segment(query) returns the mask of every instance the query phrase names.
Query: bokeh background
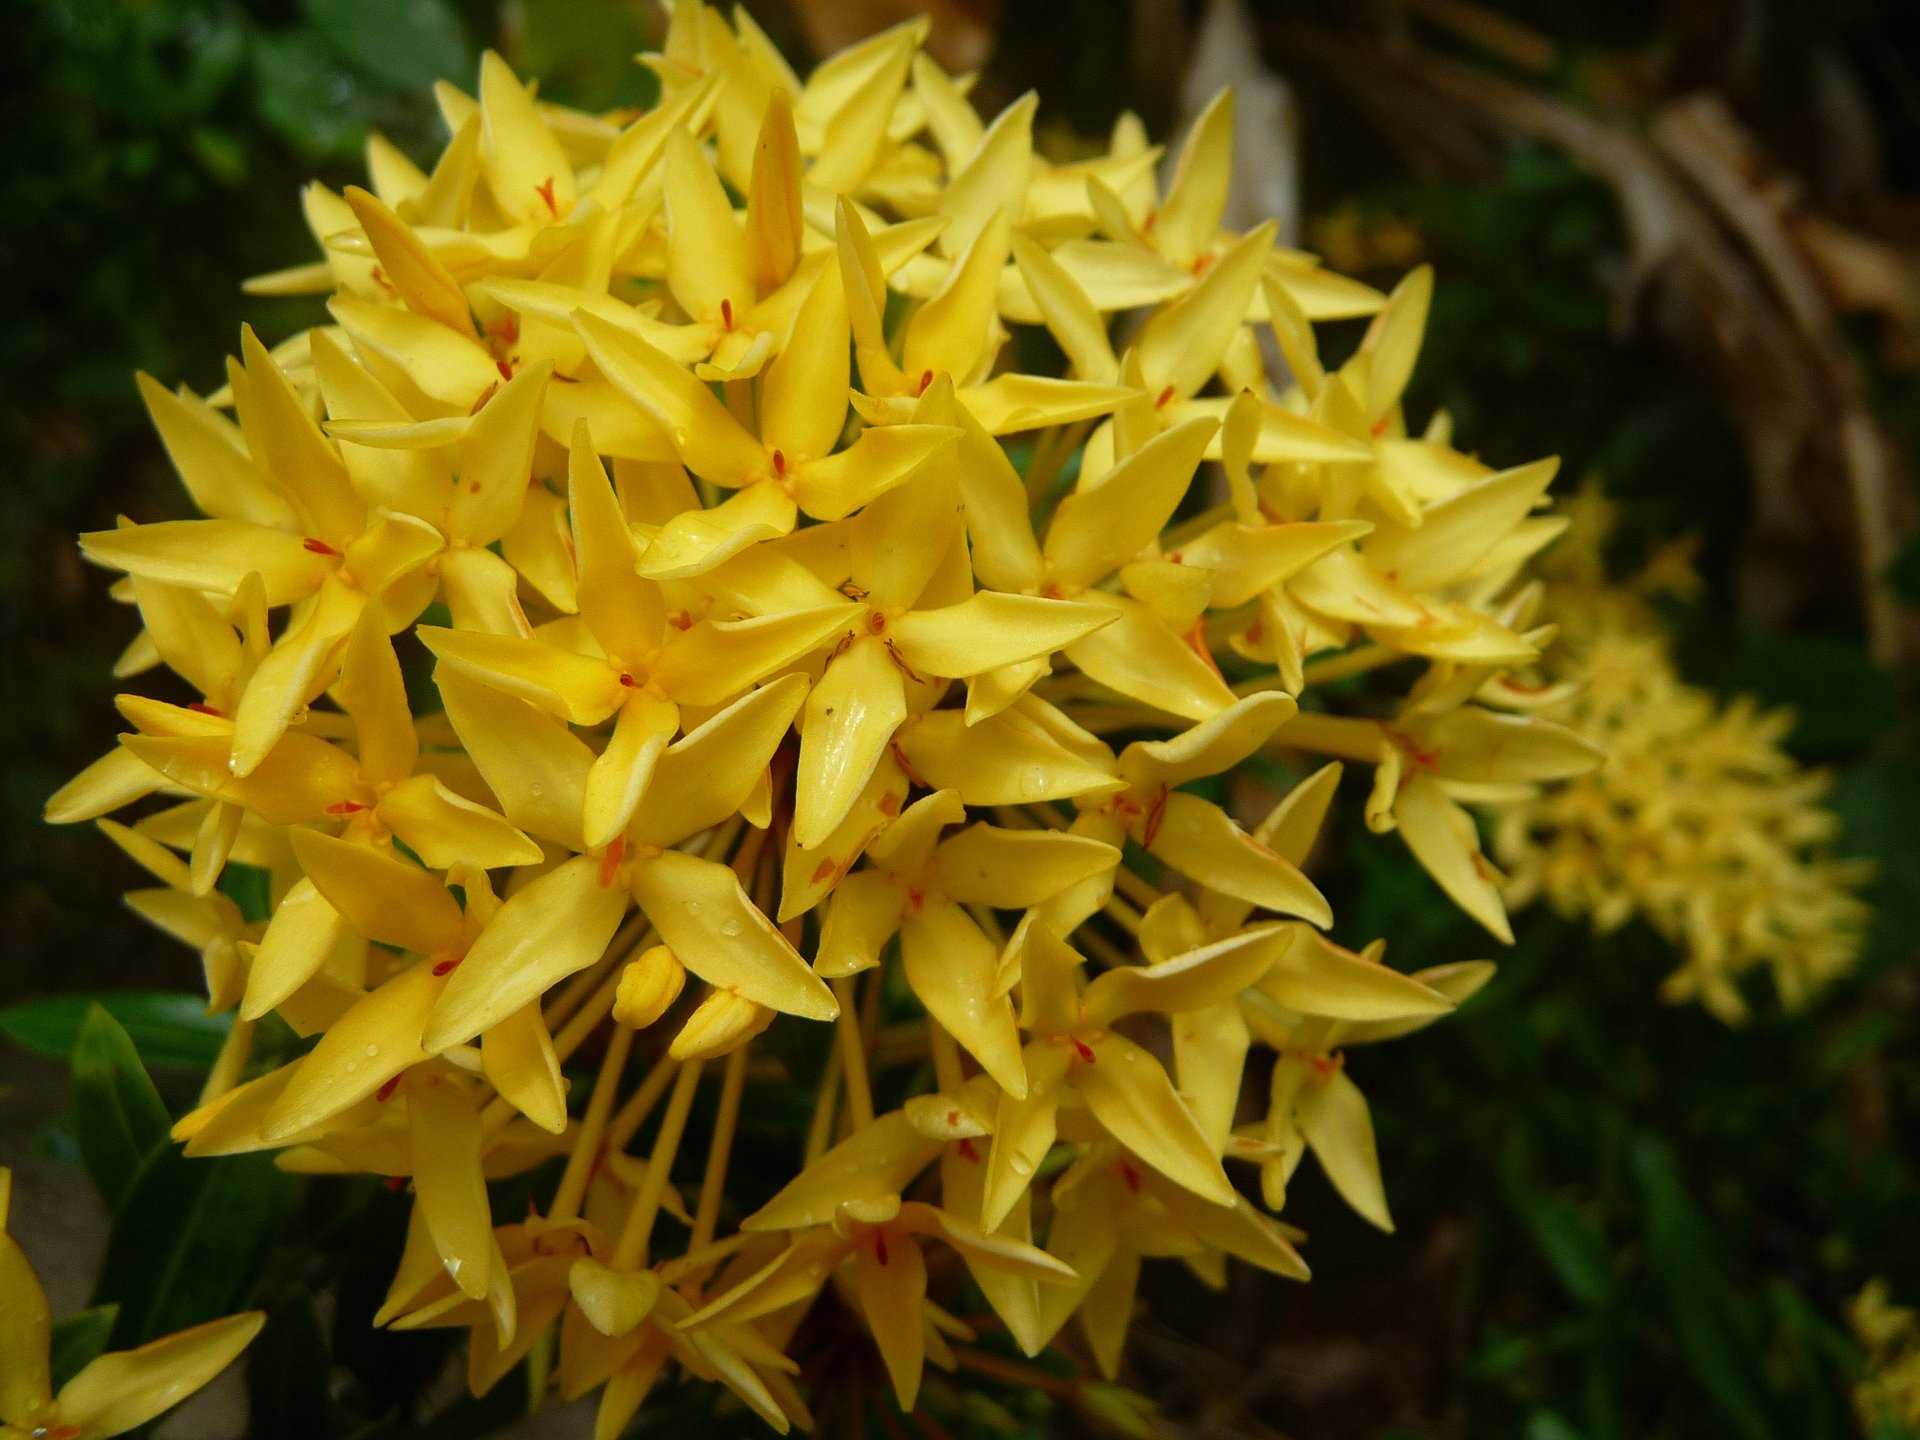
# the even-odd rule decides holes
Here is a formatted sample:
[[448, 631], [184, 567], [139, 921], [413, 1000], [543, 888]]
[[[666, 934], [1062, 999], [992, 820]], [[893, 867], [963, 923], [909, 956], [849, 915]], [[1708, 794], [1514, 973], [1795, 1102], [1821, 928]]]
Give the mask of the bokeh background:
[[[799, 64], [925, 7], [937, 18], [932, 50], [950, 69], [980, 69], [983, 110], [1038, 88], [1043, 145], [1058, 157], [1094, 142], [1129, 107], [1162, 139], [1222, 83], [1239, 85], [1246, 196], [1334, 266], [1383, 286], [1425, 259], [1440, 278], [1412, 412], [1451, 407], [1461, 435], [1495, 465], [1557, 452], [1567, 487], [1592, 478], [1622, 505], [1621, 563], [1679, 535], [1696, 536], [1704, 592], [1671, 614], [1689, 680], [1795, 709], [1790, 750], [1833, 771], [1845, 853], [1874, 858], [1875, 928], [1856, 974], [1796, 1016], [1762, 996], [1741, 1029], [1655, 998], [1674, 956], [1643, 927], [1598, 941], [1580, 924], [1528, 911], [1496, 984], [1452, 1023], [1354, 1063], [1373, 1102], [1399, 1232], [1372, 1233], [1305, 1174], [1287, 1213], [1312, 1233], [1316, 1281], [1304, 1289], [1236, 1273], [1221, 1296], [1167, 1267], [1132, 1345], [1128, 1383], [1154, 1401], [1168, 1434], [1207, 1436], [1821, 1439], [1858, 1433], [1849, 1393], [1863, 1371], [1846, 1306], [1872, 1276], [1920, 1303], [1920, 772], [1911, 689], [1920, 648], [1920, 568], [1912, 458], [1920, 441], [1920, 63], [1900, 0], [1393, 0], [1249, 3], [1210, 27], [1199, 0], [754, 0], [746, 7]], [[237, 279], [311, 258], [296, 202], [304, 179], [355, 180], [370, 129], [423, 157], [441, 141], [427, 88], [443, 76], [470, 87], [481, 47], [496, 47], [549, 97], [593, 108], [645, 103], [650, 84], [630, 57], [658, 36], [658, 10], [622, 0], [9, 0], [0, 20], [0, 914], [0, 1004], [79, 990], [193, 990], [195, 957], [151, 934], [119, 905], [132, 867], [88, 829], [51, 831], [37, 817], [54, 786], [113, 742], [111, 665], [133, 626], [74, 550], [75, 531], [178, 514], [184, 501], [137, 401], [133, 370], [210, 390], [245, 318], [271, 343], [318, 318], [307, 302], [244, 298]], [[62, 1067], [0, 1040], [0, 1161], [20, 1166], [59, 1312], [85, 1305], [106, 1226], [70, 1165]], [[347, 1298], [280, 1324], [321, 1347], [320, 1400], [255, 1435], [422, 1434], [476, 1434], [511, 1419], [515, 1399], [419, 1424], [438, 1354], [352, 1340]], [[1482, 939], [1397, 848], [1359, 842], [1326, 883], [1349, 944], [1386, 934], [1404, 968], [1482, 955]], [[343, 1252], [378, 1232], [377, 1201], [308, 1195], [305, 1221], [278, 1190], [242, 1196], [246, 1242], [283, 1259], [276, 1296], [320, 1263], [289, 1248], [303, 1224], [332, 1213]], [[982, 1398], [967, 1420], [977, 1434], [1108, 1433], [1097, 1420], [1011, 1387]], [[290, 1359], [253, 1379], [256, 1397], [315, 1383]], [[673, 1412], [643, 1433], [712, 1433], [710, 1416]], [[158, 1075], [191, 1094], [190, 1066]]]

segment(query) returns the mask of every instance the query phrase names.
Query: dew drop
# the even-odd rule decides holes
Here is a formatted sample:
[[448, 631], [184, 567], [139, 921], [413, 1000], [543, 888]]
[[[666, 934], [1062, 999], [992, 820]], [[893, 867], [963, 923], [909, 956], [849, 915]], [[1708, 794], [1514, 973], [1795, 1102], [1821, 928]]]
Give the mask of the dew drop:
[[544, 785], [539, 782], [531, 782], [528, 786], [529, 795], [533, 798], [540, 798], [544, 793]]
[[690, 915], [696, 915], [701, 911], [701, 906], [699, 901], [692, 899], [686, 899], [683, 903], [685, 911]]
[[379, 1053], [379, 1045], [370, 1043], [365, 1048], [365, 1052], [368, 1058], [375, 1058]]
[[740, 935], [743, 929], [742, 923], [737, 920], [729, 919], [720, 926], [720, 930], [723, 935], [731, 938]]
[[345, 1071], [350, 1074], [358, 1070], [358, 1061], [350, 1059], [344, 1065]]
[[1044, 769], [1037, 765], [1025, 769], [1021, 775], [1020, 786], [1022, 793], [1028, 796], [1037, 796], [1047, 789], [1047, 778]]
[[1033, 1160], [1023, 1153], [1015, 1152], [1009, 1158], [1009, 1167], [1015, 1174], [1024, 1178], [1032, 1176], [1036, 1168]]

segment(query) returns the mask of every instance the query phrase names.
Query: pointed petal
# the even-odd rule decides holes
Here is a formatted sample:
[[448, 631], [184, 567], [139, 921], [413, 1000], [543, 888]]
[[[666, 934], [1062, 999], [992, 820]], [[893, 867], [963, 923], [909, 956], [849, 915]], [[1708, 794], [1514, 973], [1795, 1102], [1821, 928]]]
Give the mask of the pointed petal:
[[764, 1206], [740, 1224], [746, 1232], [795, 1231], [832, 1222], [843, 1204], [899, 1196], [938, 1155], [943, 1143], [919, 1134], [902, 1110], [882, 1115], [813, 1161]]
[[760, 431], [763, 444], [791, 461], [827, 455], [837, 444], [846, 418], [850, 357], [848, 312], [840, 269], [831, 265], [821, 268], [799, 310], [784, 349], [767, 369], [760, 390]]
[[393, 1077], [428, 1058], [419, 1041], [429, 1012], [441, 991], [441, 980], [432, 974], [433, 966], [425, 962], [409, 967], [359, 999], [326, 1030], [316, 1047], [291, 1067], [291, 1077], [267, 1110], [262, 1129], [266, 1141], [283, 1141], [309, 1129], [367, 1098]]
[[866, 635], [833, 659], [806, 699], [797, 781], [795, 835], [800, 846], [811, 849], [825, 840], [848, 814], [906, 715], [904, 680], [887, 645], [877, 637]]
[[410, 1130], [413, 1176], [418, 1204], [447, 1273], [464, 1293], [477, 1301], [487, 1294], [494, 1251], [494, 1240], [481, 1159], [482, 1135], [479, 1116], [465, 1092], [452, 1082], [433, 1076], [418, 1076], [409, 1083], [405, 1095]]
[[1194, 471], [1218, 425], [1208, 418], [1185, 422], [1157, 436], [1091, 486], [1063, 499], [1049, 527], [1043, 551], [1052, 574], [1059, 580], [1080, 585], [1093, 585], [1154, 544], [1190, 486]]
[[900, 728], [897, 742], [902, 755], [930, 788], [957, 790], [967, 805], [1012, 805], [1071, 798], [1120, 786], [1112, 771], [1073, 753], [1057, 742], [1006, 715], [995, 715], [970, 726], [961, 711], [936, 710], [911, 720]]
[[1027, 1079], [1011, 1004], [995, 985], [999, 958], [996, 948], [957, 904], [930, 898], [917, 908], [910, 906], [902, 924], [901, 951], [907, 980], [930, 1016], [979, 1062], [1007, 1095], [1017, 1100], [1027, 1094]]
[[680, 715], [678, 706], [643, 693], [635, 696], [619, 709], [609, 742], [588, 771], [584, 801], [583, 836], [589, 849], [600, 850], [625, 831], [643, 800], [659, 760], [679, 727]]
[[1003, 1095], [998, 1106], [988, 1162], [980, 1229], [989, 1233], [998, 1230], [1023, 1194], [1052, 1146], [1057, 1133], [1057, 1115], [1061, 1092], [1073, 1051], [1064, 1044], [1037, 1041], [1027, 1047], [1024, 1062], [1028, 1085], [1024, 1099]]
[[263, 1313], [252, 1310], [172, 1334], [130, 1351], [112, 1352], [96, 1357], [63, 1387], [57, 1399], [60, 1418], [89, 1436], [109, 1437], [137, 1428], [208, 1384], [244, 1350], [266, 1321]]
[[983, 591], [956, 605], [910, 612], [898, 618], [890, 631], [911, 669], [922, 675], [962, 678], [1053, 653], [1114, 622], [1114, 613], [1105, 606]]
[[664, 154], [664, 196], [668, 233], [667, 282], [684, 310], [698, 321], [720, 316], [723, 302], [738, 316], [743, 316], [755, 300], [746, 237], [719, 178], [691, 133], [680, 128], [667, 135]]
[[1153, 1055], [1118, 1034], [1109, 1033], [1089, 1042], [1096, 1062], [1075, 1066], [1071, 1080], [1099, 1121], [1121, 1143], [1170, 1180], [1217, 1204], [1232, 1205], [1236, 1194], [1197, 1121]]
[[425, 1029], [422, 1044], [434, 1053], [471, 1039], [541, 995], [554, 984], [600, 959], [627, 909], [627, 894], [610, 876], [603, 884], [603, 862], [597, 857], [582, 854], [543, 875], [509, 897], [451, 975]]
[[243, 520], [216, 519], [159, 522], [80, 535], [80, 550], [92, 563], [172, 585], [231, 597], [250, 573], [261, 574], [268, 607], [282, 606], [313, 592], [333, 567], [326, 554], [309, 549], [300, 535]]
[[1234, 935], [1150, 966], [1113, 968], [1100, 975], [1087, 987], [1082, 1006], [1092, 1023], [1108, 1025], [1125, 1014], [1155, 1012], [1170, 1016], [1201, 1010], [1234, 998], [1261, 979], [1295, 940], [1290, 931], [1278, 926], [1267, 926]]
[[527, 703], [469, 678], [450, 667], [436, 670], [436, 680], [450, 722], [508, 819], [528, 832], [577, 851], [586, 849], [580, 830], [587, 775], [595, 758], [591, 749], [558, 720]]
[[461, 909], [441, 880], [425, 869], [398, 856], [297, 826], [290, 833], [293, 851], [320, 894], [365, 938], [424, 954], [439, 954], [457, 945], [464, 929]]
[[800, 508], [813, 518], [830, 521], [842, 519], [907, 479], [940, 450], [957, 442], [960, 432], [949, 426], [904, 424], [865, 429], [850, 448], [830, 456], [801, 463], [792, 474], [791, 491]]
[[1012, 236], [1012, 252], [1047, 326], [1069, 358], [1073, 374], [1082, 379], [1111, 384], [1119, 377], [1119, 366], [1112, 349], [1105, 320], [1076, 281], [1047, 251], [1023, 232]]
[[256, 1020], [278, 1006], [316, 974], [349, 930], [346, 921], [318, 890], [310, 878], [302, 877], [287, 891], [276, 908], [251, 962], [240, 1014], [243, 1020]]
[[1133, 345], [1152, 393], [1170, 385], [1180, 398], [1194, 395], [1214, 373], [1231, 339], [1247, 319], [1276, 231], [1275, 222], [1268, 221], [1242, 238], [1215, 263], [1198, 286], [1154, 315]]
[[438, 658], [442, 666], [575, 724], [596, 725], [607, 719], [622, 704], [627, 691], [607, 661], [526, 637], [421, 625], [416, 628], [416, 636]]
[[979, 823], [952, 835], [937, 847], [933, 872], [939, 891], [960, 904], [979, 904], [998, 909], [1023, 909], [1037, 905], [1077, 883], [1112, 869], [1120, 860], [1119, 850], [1091, 837], [1044, 830], [1010, 830]]
[[884, 1245], [885, 1260], [872, 1242], [865, 1243], [856, 1251], [854, 1283], [869, 1328], [885, 1362], [901, 1410], [910, 1414], [916, 1401], [925, 1357], [921, 1309], [926, 1294], [926, 1264], [917, 1244], [902, 1237]]
[[1497, 874], [1483, 857], [1470, 813], [1445, 794], [1438, 782], [1427, 774], [1415, 774], [1403, 782], [1392, 808], [1397, 827], [1420, 864], [1459, 906], [1505, 943], [1512, 943], [1512, 931], [1497, 886]]
[[484, 403], [469, 425], [458, 447], [458, 471], [448, 518], [448, 534], [479, 548], [490, 544], [509, 532], [520, 513], [530, 481], [535, 441], [539, 433], [543, 405], [553, 367], [550, 360], [541, 359], [524, 367]]
[[668, 847], [737, 813], [765, 772], [808, 690], [804, 675], [787, 675], [747, 694], [668, 748], [660, 758], [633, 833], [638, 842]]
[[1167, 794], [1157, 827], [1146, 838], [1148, 851], [1211, 889], [1284, 914], [1297, 915], [1323, 927], [1332, 923], [1331, 909], [1319, 891], [1295, 866], [1247, 834], [1219, 807], [1192, 794], [1177, 791]]
[[883, 947], [899, 928], [906, 899], [903, 887], [884, 871], [868, 869], [849, 874], [833, 888], [821, 929], [814, 962], [817, 973], [831, 980], [879, 966]]
[[763, 912], [750, 902], [732, 868], [677, 851], [666, 851], [656, 856], [633, 861], [632, 892], [663, 940], [688, 969], [717, 988], [775, 1010], [812, 1019], [833, 1019], [839, 1011], [831, 993]]
[[381, 796], [374, 808], [380, 820], [429, 867], [443, 870], [464, 862], [482, 869], [537, 864], [542, 855], [539, 845], [494, 811], [449, 789], [436, 775], [420, 773], [394, 786]]
[[1391, 1233], [1394, 1228], [1385, 1198], [1369, 1110], [1363, 1094], [1342, 1069], [1335, 1069], [1320, 1083], [1310, 1080], [1299, 1097], [1297, 1115], [1300, 1128], [1336, 1189], [1352, 1208], [1376, 1227]]
[[859, 614], [852, 606], [838, 604], [815, 609], [716, 622], [703, 620], [674, 637], [653, 666], [652, 681], [662, 691], [683, 705], [706, 706], [727, 703], [765, 678], [794, 664], [822, 647]]
[[672, 439], [678, 455], [689, 470], [718, 484], [737, 488], [767, 471], [770, 460], [757, 439], [744, 430], [703, 382], [645, 341], [584, 311], [577, 314], [574, 321], [597, 367], [624, 393], [654, 416]]
[[531, 1001], [483, 1032], [481, 1051], [485, 1075], [502, 1097], [540, 1127], [556, 1135], [565, 1134], [568, 1122], [566, 1102], [567, 1083], [562, 1077], [559, 1062], [537, 1001]]
[[1143, 602], [1090, 590], [1083, 599], [1111, 606], [1118, 616], [1113, 624], [1067, 647], [1067, 659], [1098, 683], [1169, 713], [1203, 721], [1234, 705], [1236, 698], [1213, 665], [1202, 659]]

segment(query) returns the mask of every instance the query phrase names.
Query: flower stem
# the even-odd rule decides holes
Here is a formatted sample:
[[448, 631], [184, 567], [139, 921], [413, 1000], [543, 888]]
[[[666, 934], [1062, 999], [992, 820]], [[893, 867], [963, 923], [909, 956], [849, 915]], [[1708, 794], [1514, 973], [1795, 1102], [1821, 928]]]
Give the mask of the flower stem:
[[749, 1042], [727, 1056], [718, 1110], [711, 1138], [689, 1249], [695, 1251], [707, 1246], [714, 1238], [735, 1136], [747, 1069]]
[[[853, 1129], [857, 1131], [872, 1123], [874, 1114], [861, 1019], [855, 1007], [856, 986], [853, 977], [840, 977], [831, 982], [839, 1007], [836, 1034], [847, 1090], [849, 1116]], [[876, 971], [871, 984], [878, 984], [880, 975]]]
[[549, 1213], [550, 1219], [567, 1220], [577, 1215], [601, 1147], [607, 1121], [630, 1050], [634, 1032], [629, 1026], [616, 1024], [594, 1084], [585, 1114], [576, 1133], [566, 1166]]
[[645, 1266], [652, 1232], [686, 1124], [704, 1064], [700, 1060], [686, 1061], [677, 1075], [674, 1089], [648, 1162], [646, 1173], [616, 1245], [611, 1267], [619, 1271]]

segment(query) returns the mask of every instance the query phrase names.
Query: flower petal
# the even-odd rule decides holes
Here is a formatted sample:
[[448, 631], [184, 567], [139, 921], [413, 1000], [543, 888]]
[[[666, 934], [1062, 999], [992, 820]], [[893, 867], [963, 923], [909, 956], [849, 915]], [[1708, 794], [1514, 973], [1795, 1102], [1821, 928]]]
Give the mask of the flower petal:
[[502, 1097], [540, 1127], [556, 1135], [564, 1134], [568, 1124], [566, 1101], [567, 1082], [562, 1078], [559, 1062], [537, 1001], [531, 1001], [484, 1031], [481, 1048], [484, 1073]]
[[139, 1427], [208, 1384], [244, 1350], [266, 1322], [263, 1312], [247, 1311], [172, 1334], [130, 1351], [110, 1352], [92, 1360], [61, 1389], [57, 1402], [61, 1419], [92, 1437], [111, 1437]]
[[293, 851], [320, 894], [365, 938], [424, 954], [443, 953], [458, 944], [463, 932], [462, 910], [440, 879], [414, 863], [366, 845], [338, 839], [302, 826], [289, 832]]
[[1027, 1095], [1027, 1079], [1011, 1004], [997, 988], [998, 951], [969, 916], [954, 903], [930, 898], [917, 908], [910, 905], [901, 925], [901, 952], [907, 981], [934, 1021], [947, 1030], [981, 1065], [1007, 1095], [1017, 1100]]
[[1074, 1066], [1070, 1081], [1103, 1126], [1126, 1147], [1172, 1181], [1217, 1204], [1232, 1205], [1236, 1194], [1194, 1115], [1174, 1089], [1159, 1061], [1149, 1052], [1118, 1034], [1108, 1033], [1087, 1042], [1096, 1057], [1094, 1063]]
[[839, 1011], [831, 992], [762, 912], [748, 898], [731, 868], [671, 849], [653, 857], [637, 857], [632, 863], [632, 892], [661, 938], [687, 968], [717, 988], [782, 1012], [814, 1019], [833, 1019]]
[[508, 898], [450, 977], [421, 1039], [434, 1054], [479, 1035], [566, 977], [596, 962], [606, 950], [628, 906], [623, 887], [603, 880], [601, 858], [582, 854], [541, 876]]

